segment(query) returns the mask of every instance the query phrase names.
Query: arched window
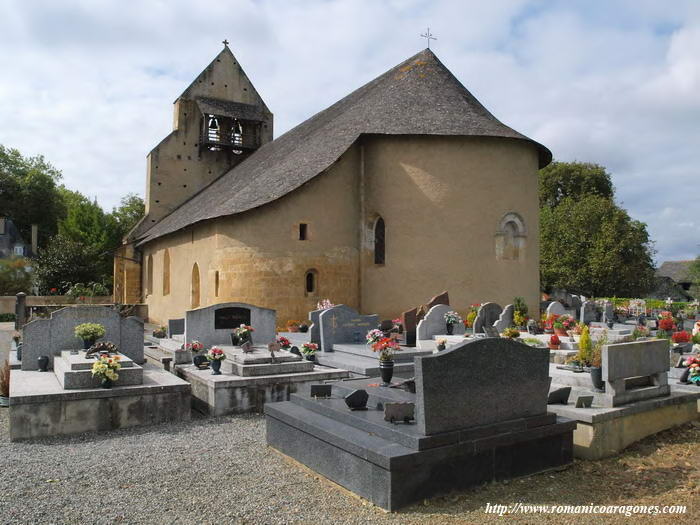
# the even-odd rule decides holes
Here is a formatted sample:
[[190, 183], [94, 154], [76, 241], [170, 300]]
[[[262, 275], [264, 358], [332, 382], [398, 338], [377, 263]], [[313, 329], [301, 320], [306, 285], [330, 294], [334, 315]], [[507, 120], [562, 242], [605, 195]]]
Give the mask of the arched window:
[[374, 265], [381, 265], [385, 264], [385, 223], [383, 218], [379, 217], [375, 222], [374, 229]]
[[200, 307], [200, 275], [199, 268], [197, 263], [195, 263], [192, 268], [191, 287], [191, 308], [194, 309]]
[[523, 219], [517, 213], [507, 213], [501, 220], [498, 227], [495, 238], [496, 244], [496, 256], [498, 260], [507, 260], [520, 261], [524, 256], [524, 252], [526, 245], [526, 241], [527, 233]]
[[310, 294], [316, 293], [317, 289], [317, 274], [316, 270], [308, 270], [305, 275], [305, 291], [307, 295]]
[[164, 252], [163, 261], [163, 271], [162, 292], [164, 296], [169, 295], [170, 293], [170, 258], [169, 251], [167, 248]]
[[147, 265], [146, 288], [146, 296], [150, 296], [153, 291], [153, 259], [152, 255], [149, 255], [147, 261]]

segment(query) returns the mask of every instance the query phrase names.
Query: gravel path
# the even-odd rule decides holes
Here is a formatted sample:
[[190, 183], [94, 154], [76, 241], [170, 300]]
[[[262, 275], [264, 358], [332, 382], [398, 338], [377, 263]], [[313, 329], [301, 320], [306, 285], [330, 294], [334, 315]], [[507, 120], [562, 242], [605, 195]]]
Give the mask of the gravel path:
[[[260, 416], [209, 418], [196, 417], [191, 422], [21, 443], [8, 443], [8, 409], [0, 409], [0, 523], [105, 523], [153, 524], [226, 523], [392, 524], [515, 523], [685, 523], [696, 522], [700, 505], [700, 472], [697, 452], [700, 441], [700, 424], [691, 424], [646, 440], [616, 458], [597, 462], [579, 462], [564, 472], [541, 475], [430, 500], [395, 514], [386, 513], [281, 457], [264, 444], [264, 419]], [[519, 501], [538, 504], [694, 504], [696, 513], [648, 520], [640, 518], [545, 515], [521, 515], [502, 518], [484, 512], [485, 503], [508, 503]]]

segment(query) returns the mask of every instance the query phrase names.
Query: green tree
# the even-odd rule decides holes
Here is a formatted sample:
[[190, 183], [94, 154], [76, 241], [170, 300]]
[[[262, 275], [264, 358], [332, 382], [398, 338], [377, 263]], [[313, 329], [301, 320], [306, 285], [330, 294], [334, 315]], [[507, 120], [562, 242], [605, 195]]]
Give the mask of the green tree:
[[51, 236], [56, 234], [59, 220], [65, 216], [66, 211], [57, 182], [61, 179], [61, 173], [47, 162], [42, 156], [25, 157], [17, 150], [0, 146], [0, 213], [12, 219], [25, 241], [29, 242], [31, 238], [31, 224], [38, 224], [38, 246], [44, 246]]
[[539, 179], [539, 191], [540, 207], [548, 206], [553, 207], [558, 205], [566, 198], [580, 199], [586, 196], [595, 195], [612, 200], [614, 196], [614, 188], [612, 184], [611, 177], [604, 167], [597, 164], [578, 162], [555, 162], [540, 170]]
[[692, 282], [690, 293], [695, 299], [700, 299], [700, 254], [691, 264], [689, 270], [689, 275]]
[[30, 293], [32, 285], [32, 275], [30, 269], [29, 261], [23, 258], [13, 258], [0, 259], [0, 295], [7, 296], [14, 295], [20, 292]]
[[125, 237], [136, 225], [142, 218], [145, 213], [145, 206], [144, 201], [140, 196], [130, 193], [121, 199], [120, 206], [113, 209], [111, 215], [115, 218], [118, 225], [121, 238]]
[[611, 199], [597, 195], [587, 195], [578, 199], [571, 197], [564, 198], [556, 207], [545, 206], [540, 209], [541, 273], [541, 282], [544, 289], [559, 288], [589, 296], [608, 296], [637, 297], [645, 295], [654, 285], [653, 247], [645, 224], [630, 218], [626, 211], [617, 206]]
[[35, 262], [34, 274], [36, 284], [39, 290], [39, 294], [49, 294], [54, 288], [58, 294], [65, 294], [75, 283], [82, 283], [101, 282], [104, 276], [100, 267], [96, 264], [100, 254], [95, 248], [61, 235], [56, 235], [49, 242], [46, 247], [40, 250]]

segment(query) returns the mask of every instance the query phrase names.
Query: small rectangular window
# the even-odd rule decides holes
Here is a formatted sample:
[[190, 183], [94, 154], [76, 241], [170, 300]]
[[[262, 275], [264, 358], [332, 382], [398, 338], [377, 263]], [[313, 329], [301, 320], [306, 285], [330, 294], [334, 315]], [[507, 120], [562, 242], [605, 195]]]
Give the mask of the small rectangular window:
[[305, 223], [300, 223], [299, 226], [299, 240], [307, 240], [307, 224]]

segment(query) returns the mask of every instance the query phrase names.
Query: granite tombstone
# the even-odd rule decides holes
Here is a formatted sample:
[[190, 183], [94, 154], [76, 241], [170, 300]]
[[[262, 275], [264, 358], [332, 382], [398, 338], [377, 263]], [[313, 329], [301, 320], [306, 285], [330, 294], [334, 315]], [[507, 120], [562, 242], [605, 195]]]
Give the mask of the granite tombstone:
[[233, 302], [229, 303], [222, 303], [187, 311], [185, 315], [185, 337], [186, 341], [198, 340], [208, 347], [219, 345], [230, 345], [232, 330], [243, 324], [252, 326], [254, 330], [253, 338], [254, 344], [265, 345], [276, 340], [276, 314], [275, 310], [264, 308], [249, 304]]
[[325, 352], [333, 351], [333, 345], [342, 343], [357, 344], [364, 344], [367, 332], [377, 327], [379, 320], [377, 314], [369, 315], [362, 315], [352, 308], [345, 305], [338, 305], [324, 311], [320, 314], [319, 319], [321, 342], [321, 350]]
[[496, 330], [501, 333], [507, 328], [513, 326], [514, 322], [514, 305], [510, 304], [504, 308], [495, 324], [493, 325]]
[[[445, 314], [453, 309], [451, 306], [443, 304], [437, 304], [431, 308], [422, 320], [418, 323], [417, 330], [417, 340], [427, 340], [431, 339], [436, 335], [446, 334], [446, 327]], [[464, 332], [464, 325], [461, 323], [453, 325], [453, 335], [462, 335]]]

